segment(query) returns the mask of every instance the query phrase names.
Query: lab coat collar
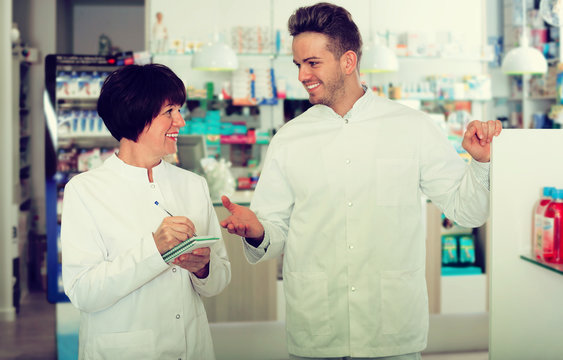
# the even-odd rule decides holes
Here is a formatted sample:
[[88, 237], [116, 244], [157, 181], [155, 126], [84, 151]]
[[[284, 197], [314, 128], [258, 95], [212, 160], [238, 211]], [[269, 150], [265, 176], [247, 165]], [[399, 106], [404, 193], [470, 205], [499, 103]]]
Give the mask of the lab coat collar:
[[[116, 153], [113, 153], [104, 163], [104, 165], [117, 172], [121, 175], [129, 179], [149, 183], [147, 169], [130, 165], [126, 163], [118, 157]], [[166, 166], [165, 161], [161, 160], [159, 164], [152, 168], [153, 174], [153, 179], [156, 181], [161, 177], [165, 170]]]
[[318, 115], [319, 116], [324, 118], [328, 117], [332, 119], [345, 119], [351, 122], [363, 120], [366, 114], [364, 110], [368, 104], [372, 101], [377, 100], [375, 95], [369, 89], [366, 85], [361, 85], [364, 90], [364, 94], [357, 100], [349, 111], [343, 116], [338, 115], [331, 107], [324, 105], [318, 105], [314, 106]]

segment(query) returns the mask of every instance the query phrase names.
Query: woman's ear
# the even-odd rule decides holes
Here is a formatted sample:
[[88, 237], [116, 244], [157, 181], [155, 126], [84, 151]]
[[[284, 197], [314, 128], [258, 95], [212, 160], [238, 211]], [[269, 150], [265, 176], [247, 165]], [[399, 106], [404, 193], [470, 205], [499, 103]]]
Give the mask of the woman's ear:
[[344, 53], [341, 57], [341, 67], [343, 72], [347, 75], [351, 74], [351, 73], [355, 72], [358, 65], [357, 60], [357, 54], [353, 51], [349, 50]]

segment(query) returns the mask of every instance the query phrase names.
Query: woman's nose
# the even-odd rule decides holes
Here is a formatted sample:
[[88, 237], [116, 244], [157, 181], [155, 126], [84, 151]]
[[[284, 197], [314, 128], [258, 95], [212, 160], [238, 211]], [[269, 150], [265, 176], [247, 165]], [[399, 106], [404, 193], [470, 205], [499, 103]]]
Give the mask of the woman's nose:
[[174, 119], [174, 122], [176, 126], [180, 128], [185, 126], [185, 121], [180, 113], [178, 112]]

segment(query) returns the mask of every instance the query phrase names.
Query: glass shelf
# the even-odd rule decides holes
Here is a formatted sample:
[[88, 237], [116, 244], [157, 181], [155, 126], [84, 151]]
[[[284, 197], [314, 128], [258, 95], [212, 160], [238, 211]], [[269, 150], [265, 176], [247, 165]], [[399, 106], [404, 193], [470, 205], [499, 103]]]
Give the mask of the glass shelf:
[[555, 96], [535, 96], [531, 97], [528, 97], [527, 100], [540, 100], [553, 101], [557, 99], [557, 97]]
[[542, 267], [563, 275], [563, 264], [558, 264], [548, 263], [541, 260], [536, 259], [528, 255], [521, 255], [520, 258]]
[[[461, 57], [463, 56], [415, 56], [397, 55], [397, 59], [402, 60], [432, 60], [451, 61], [474, 62], [489, 62], [493, 60], [492, 58], [473, 56]], [[261, 52], [259, 53], [236, 53], [237, 56], [244, 57], [265, 57], [274, 59], [277, 58], [288, 58], [293, 57], [292, 53]], [[193, 56], [193, 53], [155, 53], [151, 56], [159, 56], [182, 57], [189, 57]]]

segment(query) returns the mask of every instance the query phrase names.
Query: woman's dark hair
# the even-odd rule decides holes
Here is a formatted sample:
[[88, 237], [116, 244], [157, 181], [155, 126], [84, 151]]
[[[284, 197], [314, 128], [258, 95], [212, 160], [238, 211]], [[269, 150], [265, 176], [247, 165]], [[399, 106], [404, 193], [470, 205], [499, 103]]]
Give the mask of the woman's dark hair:
[[345, 9], [339, 6], [325, 2], [321, 2], [311, 6], [298, 8], [290, 17], [288, 21], [288, 28], [290, 35], [294, 37], [305, 32], [316, 32], [328, 36], [331, 41], [328, 46], [328, 50], [338, 59], [347, 51], [351, 50], [355, 52], [360, 63], [362, 48], [362, 40], [361, 35], [357, 26], [354, 22], [350, 13]]
[[182, 105], [186, 99], [186, 90], [183, 83], [174, 72], [164, 65], [156, 64], [146, 65], [129, 65], [112, 72], [105, 80], [98, 99], [97, 108], [99, 115], [114, 138], [119, 141], [123, 138], [137, 141], [138, 137], [146, 126], [151, 124], [152, 120], [158, 115], [165, 102], [169, 102], [175, 105]]

